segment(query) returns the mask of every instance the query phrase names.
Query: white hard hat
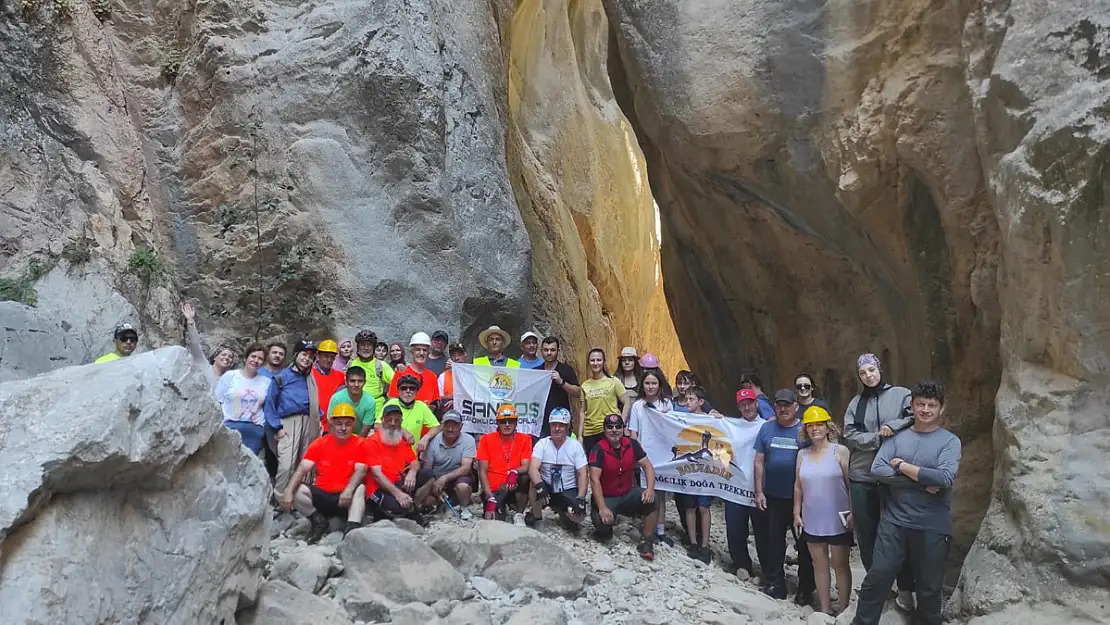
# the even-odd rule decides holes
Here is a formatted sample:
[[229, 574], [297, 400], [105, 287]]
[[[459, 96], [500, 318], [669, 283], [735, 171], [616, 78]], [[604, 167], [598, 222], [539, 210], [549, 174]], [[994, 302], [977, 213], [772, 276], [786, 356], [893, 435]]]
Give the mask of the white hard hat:
[[411, 338], [409, 344], [410, 347], [418, 345], [429, 346], [431, 342], [430, 338], [428, 334], [424, 332], [416, 332]]

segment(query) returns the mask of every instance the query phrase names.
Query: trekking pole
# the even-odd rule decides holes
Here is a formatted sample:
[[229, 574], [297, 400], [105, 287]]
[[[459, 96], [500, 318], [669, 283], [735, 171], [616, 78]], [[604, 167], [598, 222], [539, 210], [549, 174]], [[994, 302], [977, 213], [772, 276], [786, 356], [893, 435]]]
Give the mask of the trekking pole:
[[441, 499], [446, 505], [451, 512], [457, 520], [462, 521], [461, 515], [455, 507], [451, 503], [447, 494], [441, 495]]

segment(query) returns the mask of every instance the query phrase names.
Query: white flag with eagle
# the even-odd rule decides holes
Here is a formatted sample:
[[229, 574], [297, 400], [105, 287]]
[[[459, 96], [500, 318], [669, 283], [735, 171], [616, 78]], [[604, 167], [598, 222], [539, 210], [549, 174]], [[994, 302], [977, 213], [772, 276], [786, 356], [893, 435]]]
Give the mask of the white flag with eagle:
[[754, 506], [754, 443], [764, 420], [758, 418], [751, 422], [738, 418], [727, 417], [719, 418], [708, 415], [672, 411], [664, 413], [647, 408], [639, 421], [639, 439], [655, 471], [655, 489], [685, 494], [713, 496], [748, 506]]

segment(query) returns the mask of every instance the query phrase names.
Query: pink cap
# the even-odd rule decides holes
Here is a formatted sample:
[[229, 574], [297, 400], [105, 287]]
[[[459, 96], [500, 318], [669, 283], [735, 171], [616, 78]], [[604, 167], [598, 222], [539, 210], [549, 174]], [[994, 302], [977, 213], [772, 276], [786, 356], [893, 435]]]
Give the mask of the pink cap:
[[743, 400], [757, 400], [757, 396], [754, 390], [750, 388], [741, 389], [737, 392], [736, 399], [737, 403]]

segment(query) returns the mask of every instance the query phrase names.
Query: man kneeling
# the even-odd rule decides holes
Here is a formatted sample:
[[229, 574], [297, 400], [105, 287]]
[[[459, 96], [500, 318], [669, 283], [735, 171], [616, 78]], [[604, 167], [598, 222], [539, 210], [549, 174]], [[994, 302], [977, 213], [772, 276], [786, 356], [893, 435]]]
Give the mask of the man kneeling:
[[449, 409], [440, 419], [442, 431], [432, 438], [422, 456], [422, 465], [417, 478], [426, 482], [416, 493], [416, 500], [420, 506], [437, 506], [444, 497], [452, 497], [459, 507], [462, 520], [472, 520], [472, 514], [469, 508], [474, 487], [474, 480], [471, 473], [476, 447], [473, 436], [462, 434], [461, 416], [456, 412]]
[[[282, 508], [287, 511], [294, 507], [311, 521], [307, 542], [316, 543], [328, 532], [330, 517], [347, 517], [346, 531], [360, 526], [365, 509], [365, 488], [362, 483], [368, 473], [362, 439], [352, 434], [356, 417], [353, 405], [342, 403], [334, 407], [329, 418], [329, 433], [313, 441], [308, 447], [280, 501]], [[301, 483], [314, 467], [316, 471], [315, 485]]]
[[587, 474], [587, 458], [580, 442], [568, 437], [571, 420], [570, 411], [565, 408], [554, 408], [549, 416], [550, 436], [539, 440], [533, 450], [528, 472], [533, 489], [530, 495], [532, 508], [525, 515], [525, 523], [530, 526], [542, 518], [542, 508], [547, 504], [557, 513], [562, 525], [572, 531], [577, 531], [585, 517], [586, 508]]
[[417, 513], [412, 495], [423, 483], [418, 477], [419, 463], [412, 446], [405, 438], [401, 427], [402, 417], [401, 406], [394, 403], [385, 405], [380, 420], [380, 426], [365, 442], [367, 465], [369, 469], [365, 482], [368, 505], [375, 519], [406, 517], [426, 526], [426, 521]]
[[[532, 451], [531, 436], [516, 432], [518, 417], [515, 408], [510, 404], [504, 404], [497, 410], [497, 430], [483, 435], [478, 444], [476, 458], [479, 462], [479, 479], [485, 501], [484, 518], [508, 520], [510, 506], [515, 503], [516, 509], [522, 512], [527, 504], [528, 488], [528, 469]], [[514, 514], [513, 523], [523, 524], [523, 514], [519, 519]]]
[[[591, 514], [596, 536], [603, 541], [611, 538], [617, 515], [643, 515], [642, 540], [637, 548], [642, 558], [650, 560], [654, 558], [653, 543], [653, 534], [656, 524], [657, 510], [654, 504], [654, 470], [639, 442], [624, 435], [625, 423], [619, 414], [608, 414], [604, 420], [604, 438], [590, 450], [589, 461], [594, 505]], [[638, 464], [646, 478], [647, 489], [642, 489], [634, 483], [634, 469]]]

